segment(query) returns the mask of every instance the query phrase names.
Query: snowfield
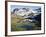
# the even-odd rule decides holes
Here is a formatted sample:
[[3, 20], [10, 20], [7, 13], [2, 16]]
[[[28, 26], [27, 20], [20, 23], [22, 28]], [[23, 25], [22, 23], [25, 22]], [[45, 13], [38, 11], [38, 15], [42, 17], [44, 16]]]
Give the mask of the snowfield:
[[15, 15], [20, 16], [26, 18], [38, 15], [40, 12], [34, 11], [30, 9], [28, 11], [21, 9], [19, 10], [14, 12]]

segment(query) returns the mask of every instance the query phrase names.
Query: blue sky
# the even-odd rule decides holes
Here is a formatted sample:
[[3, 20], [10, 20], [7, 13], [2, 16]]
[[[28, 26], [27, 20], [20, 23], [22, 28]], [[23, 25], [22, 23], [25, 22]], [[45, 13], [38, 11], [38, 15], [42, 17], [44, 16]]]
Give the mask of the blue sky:
[[16, 8], [31, 8], [33, 10], [40, 8], [40, 6], [27, 6], [15, 5], [11, 5], [11, 11], [12, 11]]

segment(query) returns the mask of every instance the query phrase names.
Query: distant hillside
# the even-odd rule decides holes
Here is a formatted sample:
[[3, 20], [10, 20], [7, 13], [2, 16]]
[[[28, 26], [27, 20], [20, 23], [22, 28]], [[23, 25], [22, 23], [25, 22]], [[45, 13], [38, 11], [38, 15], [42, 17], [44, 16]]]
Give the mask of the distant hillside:
[[34, 11], [31, 9], [27, 8], [23, 8], [19, 9], [17, 8], [13, 10], [12, 14], [19, 16], [26, 18], [31, 17], [33, 17], [40, 14], [40, 12]]

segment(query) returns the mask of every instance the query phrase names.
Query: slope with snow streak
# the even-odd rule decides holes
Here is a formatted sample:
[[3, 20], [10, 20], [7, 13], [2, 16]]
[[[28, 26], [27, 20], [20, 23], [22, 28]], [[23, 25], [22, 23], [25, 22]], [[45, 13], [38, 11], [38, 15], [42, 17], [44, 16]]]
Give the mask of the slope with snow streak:
[[[15, 13], [17, 15], [25, 18], [32, 17], [32, 16], [35, 16], [39, 14], [39, 12], [36, 11], [33, 11], [33, 10], [29, 9], [29, 11], [23, 10], [23, 9], [20, 9], [19, 11], [15, 11]], [[30, 14], [30, 15], [29, 14]], [[29, 15], [29, 16], [28, 15]]]

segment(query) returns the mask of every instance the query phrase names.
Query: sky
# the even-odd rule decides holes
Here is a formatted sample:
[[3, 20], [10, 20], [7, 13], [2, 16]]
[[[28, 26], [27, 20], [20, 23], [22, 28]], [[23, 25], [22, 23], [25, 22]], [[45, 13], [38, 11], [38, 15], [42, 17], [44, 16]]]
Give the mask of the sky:
[[32, 10], [40, 8], [40, 6], [27, 6], [15, 5], [11, 5], [11, 11], [12, 11], [16, 8], [31, 8]]

